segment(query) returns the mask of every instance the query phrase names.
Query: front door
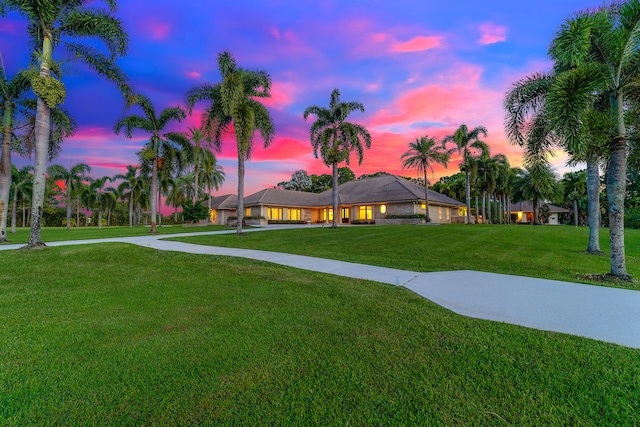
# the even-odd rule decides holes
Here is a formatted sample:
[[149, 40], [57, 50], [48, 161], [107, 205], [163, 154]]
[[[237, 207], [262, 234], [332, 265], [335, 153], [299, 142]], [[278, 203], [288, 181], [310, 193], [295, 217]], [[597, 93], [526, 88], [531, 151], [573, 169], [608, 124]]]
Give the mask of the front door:
[[341, 212], [342, 223], [349, 223], [350, 219], [350, 215], [349, 214], [350, 212], [350, 208], [343, 208], [342, 207]]

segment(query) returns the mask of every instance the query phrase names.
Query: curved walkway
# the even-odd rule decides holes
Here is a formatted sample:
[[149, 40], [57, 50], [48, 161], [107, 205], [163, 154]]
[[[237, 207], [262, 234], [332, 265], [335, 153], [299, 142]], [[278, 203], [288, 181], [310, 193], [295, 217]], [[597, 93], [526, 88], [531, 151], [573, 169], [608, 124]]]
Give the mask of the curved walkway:
[[[544, 330], [571, 334], [640, 349], [640, 291], [628, 290], [541, 279], [473, 271], [458, 271], [423, 273], [275, 252], [206, 246], [163, 240], [174, 237], [234, 233], [227, 231], [186, 233], [171, 235], [145, 236], [47, 243], [51, 246], [113, 242], [129, 243], [160, 250], [239, 257], [259, 260], [302, 269], [401, 286], [461, 315], [477, 318], [503, 322]], [[0, 250], [16, 249], [24, 245], [4, 245]], [[265, 229], [253, 229], [249, 231], [261, 231]]]

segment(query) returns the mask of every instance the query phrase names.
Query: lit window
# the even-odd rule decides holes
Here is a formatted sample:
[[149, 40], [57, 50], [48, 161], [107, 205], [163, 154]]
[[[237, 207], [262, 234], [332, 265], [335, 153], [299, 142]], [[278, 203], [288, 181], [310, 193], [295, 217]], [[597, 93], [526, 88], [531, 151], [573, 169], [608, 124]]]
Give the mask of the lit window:
[[421, 209], [426, 210], [426, 203], [421, 203]]
[[215, 223], [217, 218], [217, 211], [214, 209], [213, 208], [210, 212], [210, 221], [213, 223]]
[[333, 209], [323, 209], [322, 212], [322, 219], [323, 221], [327, 221], [327, 210], [329, 214], [329, 221], [333, 221]]
[[380, 207], [380, 211], [382, 214], [386, 213], [387, 209], [386, 205], [381, 205]]
[[358, 211], [358, 219], [363, 220], [372, 219], [372, 216], [373, 210], [372, 206], [359, 206]]
[[299, 209], [289, 209], [288, 212], [288, 219], [291, 220], [295, 220], [299, 221], [301, 218], [301, 210]]
[[268, 208], [268, 219], [271, 220], [282, 220], [283, 212], [282, 208]]
[[244, 216], [251, 216], [251, 208], [247, 207], [248, 208], [245, 208], [244, 212]]

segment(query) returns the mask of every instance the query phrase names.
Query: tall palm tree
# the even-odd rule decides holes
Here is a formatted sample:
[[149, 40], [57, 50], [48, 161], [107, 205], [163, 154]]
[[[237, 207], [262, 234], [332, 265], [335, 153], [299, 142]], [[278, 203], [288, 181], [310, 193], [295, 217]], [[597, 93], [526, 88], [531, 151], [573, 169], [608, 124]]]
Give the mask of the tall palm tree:
[[201, 169], [202, 173], [202, 184], [206, 185], [208, 192], [208, 209], [211, 210], [211, 194], [213, 189], [218, 190], [225, 180], [225, 175], [222, 166], [218, 165], [215, 155], [210, 151], [206, 149], [206, 155], [202, 157]]
[[4, 66], [0, 66], [0, 112], [2, 116], [2, 145], [0, 155], [0, 242], [7, 241], [6, 227], [11, 186], [12, 164], [11, 160], [12, 144], [14, 137], [13, 129], [16, 111], [20, 106], [20, 101], [31, 86], [29, 80], [24, 72], [18, 73], [10, 79], [7, 78]]
[[410, 167], [416, 169], [418, 173], [423, 173], [425, 191], [426, 223], [430, 222], [428, 193], [429, 183], [427, 176], [429, 170], [433, 171], [433, 163], [441, 164], [446, 167], [449, 159], [449, 154], [442, 145], [437, 143], [435, 137], [430, 137], [427, 135], [408, 143], [409, 150], [402, 154], [401, 159], [403, 159], [403, 168]]
[[[35, 161], [32, 203], [32, 216], [30, 238], [27, 247], [44, 246], [40, 236], [42, 213], [44, 202], [46, 166], [51, 127], [51, 111], [64, 101], [65, 88], [60, 79], [60, 69], [54, 59], [54, 47], [64, 47], [70, 54], [69, 58], [82, 61], [99, 74], [116, 83], [124, 94], [129, 93], [124, 75], [114, 62], [115, 58], [126, 53], [128, 39], [120, 20], [113, 15], [117, 7], [116, 0], [105, 0], [108, 10], [98, 9], [89, 0], [68, 1], [7, 0], [0, 0], [0, 14], [4, 15], [6, 10], [15, 10], [25, 16], [28, 22], [28, 33], [34, 45], [39, 48], [39, 71], [34, 71], [31, 75], [31, 84], [37, 96], [37, 106], [35, 136]], [[104, 44], [108, 55], [103, 54], [94, 43], [86, 44], [77, 43], [87, 37], [96, 39]]]
[[488, 133], [484, 126], [478, 126], [470, 131], [466, 124], [461, 124], [454, 134], [444, 137], [443, 144], [451, 142], [455, 144], [453, 150], [463, 154], [461, 166], [462, 171], [464, 167], [465, 176], [467, 217], [467, 223], [471, 225], [470, 198], [471, 194], [470, 185], [470, 167], [473, 155], [471, 151], [472, 147], [484, 151], [488, 149], [487, 145], [479, 139], [481, 135], [486, 137]]
[[316, 159], [319, 152], [325, 164], [332, 167], [332, 195], [333, 217], [332, 227], [337, 227], [337, 217], [341, 214], [338, 210], [338, 164], [344, 161], [348, 166], [351, 152], [355, 152], [358, 157], [359, 165], [363, 160], [364, 148], [370, 149], [371, 143], [371, 137], [368, 131], [361, 125], [347, 122], [346, 119], [351, 112], [358, 111], [364, 112], [364, 107], [362, 103], [353, 101], [345, 102], [340, 102], [340, 92], [336, 87], [331, 94], [329, 108], [313, 105], [306, 108], [303, 114], [305, 121], [310, 114], [316, 115], [317, 119], [312, 125], [310, 131], [310, 137]]
[[132, 139], [134, 130], [138, 129], [150, 134], [150, 140], [145, 145], [140, 154], [143, 161], [151, 163], [151, 191], [150, 195], [151, 209], [151, 228], [150, 233], [157, 233], [156, 224], [156, 217], [157, 209], [156, 198], [159, 193], [158, 188], [158, 174], [160, 169], [169, 168], [174, 164], [182, 164], [181, 150], [190, 151], [192, 147], [188, 140], [183, 134], [175, 132], [163, 133], [172, 122], [181, 122], [186, 116], [185, 112], [179, 107], [166, 108], [158, 116], [152, 103], [146, 96], [138, 94], [135, 98], [134, 105], [138, 105], [142, 110], [145, 116], [133, 115], [125, 116], [116, 122], [113, 129], [117, 135], [123, 128], [125, 136]]
[[255, 130], [259, 131], [266, 147], [272, 142], [274, 135], [274, 126], [273, 121], [266, 107], [255, 99], [270, 97], [271, 81], [270, 75], [264, 70], [248, 70], [239, 67], [230, 52], [225, 51], [218, 55], [218, 68], [222, 78], [222, 83], [200, 85], [189, 90], [186, 95], [186, 104], [190, 113], [197, 101], [207, 101], [211, 103], [203, 114], [203, 124], [205, 132], [211, 140], [215, 149], [220, 151], [223, 133], [233, 127], [235, 133], [238, 158], [238, 194], [237, 217], [237, 233], [241, 235], [244, 212], [244, 181], [245, 169], [244, 162], [250, 158]]
[[124, 195], [128, 195], [129, 207], [129, 226], [133, 228], [134, 206], [135, 197], [140, 188], [137, 184], [140, 184], [137, 176], [138, 166], [127, 165], [127, 172], [124, 174], [118, 174], [113, 177], [112, 180], [122, 179], [123, 181], [118, 187], [119, 192]]
[[89, 193], [87, 196], [88, 206], [93, 209], [98, 209], [98, 228], [101, 229], [102, 227], [102, 219], [103, 213], [106, 204], [104, 198], [104, 193], [108, 190], [104, 187], [107, 181], [111, 181], [111, 177], [105, 176], [91, 180], [89, 187]]
[[84, 163], [79, 163], [72, 166], [68, 170], [62, 166], [57, 164], [51, 165], [48, 169], [49, 175], [56, 180], [64, 180], [66, 187], [65, 191], [66, 193], [66, 218], [67, 222], [66, 227], [67, 231], [70, 230], [72, 207], [71, 197], [73, 189], [80, 185], [80, 183], [88, 177], [87, 175], [91, 170], [90, 166]]
[[518, 172], [515, 186], [518, 200], [532, 200], [534, 213], [534, 218], [533, 225], [540, 225], [539, 211], [540, 209], [539, 202], [552, 197], [555, 191], [555, 184], [556, 186], [555, 176], [549, 166], [543, 163], [535, 163]]
[[[17, 210], [17, 203], [20, 197], [21, 197], [23, 201], [28, 198], [28, 194], [30, 193], [33, 180], [33, 166], [25, 166], [19, 170], [12, 164], [12, 175], [11, 188], [13, 191], [12, 210], [11, 217], [11, 233], [16, 234]], [[23, 211], [23, 221], [22, 226], [26, 227], [26, 219], [24, 215], [24, 208]]]
[[561, 181], [565, 201], [571, 201], [573, 206], [574, 222], [574, 226], [578, 227], [579, 214], [578, 209], [578, 200], [582, 198], [586, 195], [587, 176], [586, 171], [582, 170], [583, 171], [565, 173]]
[[[187, 136], [190, 141], [194, 144], [194, 187], [200, 189], [199, 181], [199, 175], [201, 164], [204, 160], [204, 158], [208, 153], [212, 154], [210, 151], [202, 146], [202, 142], [207, 140], [205, 138], [205, 133], [199, 128], [194, 127], [190, 127], [188, 130], [189, 132]], [[197, 191], [194, 195], [193, 202], [195, 203], [197, 200]]]
[[551, 44], [550, 53], [561, 71], [551, 89], [548, 100], [549, 116], [554, 125], [568, 141], [568, 145], [579, 151], [585, 129], [584, 114], [593, 104], [596, 97], [607, 97], [610, 112], [616, 123], [609, 142], [609, 165], [607, 173], [607, 195], [609, 214], [610, 246], [610, 274], [623, 279], [631, 278], [626, 269], [624, 238], [624, 205], [626, 182], [627, 154], [627, 140], [624, 116], [625, 106], [629, 96], [637, 87], [637, 82], [640, 77], [640, 3], [636, 0], [611, 4], [610, 6], [578, 13], [565, 21]]

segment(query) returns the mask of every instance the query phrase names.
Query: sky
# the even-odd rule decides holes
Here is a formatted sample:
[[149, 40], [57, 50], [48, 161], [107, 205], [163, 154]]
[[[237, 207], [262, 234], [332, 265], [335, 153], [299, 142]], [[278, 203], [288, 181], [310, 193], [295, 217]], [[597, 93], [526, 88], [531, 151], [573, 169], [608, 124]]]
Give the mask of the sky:
[[[198, 84], [220, 82], [216, 56], [227, 49], [242, 68], [267, 70], [272, 79], [271, 98], [263, 100], [275, 123], [275, 139], [267, 149], [256, 136], [251, 160], [246, 163], [245, 194], [250, 194], [288, 179], [295, 170], [304, 169], [310, 174], [331, 173], [331, 169], [313, 155], [308, 131], [315, 117], [302, 118], [303, 111], [312, 104], [327, 108], [332, 90], [339, 88], [342, 101], [359, 101], [365, 106], [365, 113], [353, 112], [347, 120], [367, 127], [373, 141], [360, 166], [353, 155], [350, 164], [356, 175], [381, 171], [415, 177], [416, 170], [402, 169], [401, 156], [408, 148], [408, 143], [425, 135], [441, 138], [452, 133], [463, 123], [471, 128], [481, 125], [488, 129], [487, 141], [493, 154], [506, 154], [512, 166], [522, 165], [522, 148], [509, 144], [504, 132], [503, 96], [514, 82], [533, 72], [547, 70], [552, 66], [547, 56], [548, 45], [562, 22], [576, 11], [602, 4], [597, 0], [540, 0], [536, 2], [457, 0], [359, 0], [319, 1], [265, 0], [256, 1], [140, 0], [120, 1], [117, 13], [130, 37], [128, 54], [116, 61], [128, 77], [135, 91], [150, 97], [158, 112], [167, 107], [184, 106], [184, 94]], [[135, 107], [127, 111], [116, 87], [81, 65], [63, 61], [63, 80], [68, 90], [65, 106], [79, 125], [76, 134], [64, 142], [62, 152], [53, 162], [66, 166], [82, 162], [91, 166], [94, 177], [124, 173], [127, 165], [138, 163], [136, 154], [149, 138], [140, 131], [131, 139], [113, 133], [113, 124], [125, 114], [140, 113]], [[28, 65], [30, 56], [25, 23], [15, 12], [0, 19], [0, 53], [9, 76]], [[237, 153], [233, 135], [229, 133], [217, 158], [226, 173], [226, 181], [217, 194], [237, 193]], [[197, 104], [192, 116], [170, 130], [186, 132], [189, 126], [200, 126], [200, 114], [207, 104]], [[430, 181], [458, 172], [460, 155], [453, 156], [447, 169], [437, 165]], [[567, 170], [560, 155], [553, 160], [557, 174]], [[14, 162], [21, 167], [30, 161], [14, 156]]]

